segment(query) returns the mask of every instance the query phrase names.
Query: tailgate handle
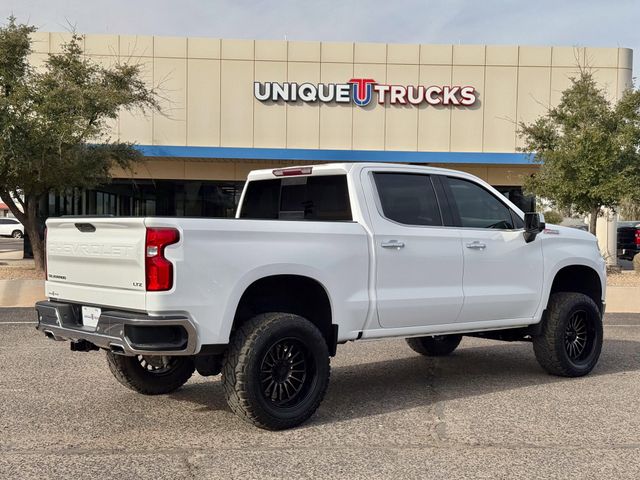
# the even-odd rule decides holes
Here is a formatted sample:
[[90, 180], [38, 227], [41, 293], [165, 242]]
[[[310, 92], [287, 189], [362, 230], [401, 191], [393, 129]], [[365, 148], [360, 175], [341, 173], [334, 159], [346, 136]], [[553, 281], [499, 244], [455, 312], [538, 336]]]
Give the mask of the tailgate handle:
[[89, 223], [75, 223], [75, 226], [79, 231], [84, 232], [95, 232], [96, 230], [95, 226]]

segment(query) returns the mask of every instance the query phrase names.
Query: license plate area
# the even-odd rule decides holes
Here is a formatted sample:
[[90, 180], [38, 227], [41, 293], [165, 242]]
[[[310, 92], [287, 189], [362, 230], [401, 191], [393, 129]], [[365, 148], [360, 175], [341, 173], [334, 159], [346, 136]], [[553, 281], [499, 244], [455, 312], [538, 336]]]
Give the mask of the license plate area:
[[82, 325], [93, 330], [96, 330], [99, 318], [101, 314], [101, 309], [97, 307], [82, 306], [81, 311], [81, 315]]

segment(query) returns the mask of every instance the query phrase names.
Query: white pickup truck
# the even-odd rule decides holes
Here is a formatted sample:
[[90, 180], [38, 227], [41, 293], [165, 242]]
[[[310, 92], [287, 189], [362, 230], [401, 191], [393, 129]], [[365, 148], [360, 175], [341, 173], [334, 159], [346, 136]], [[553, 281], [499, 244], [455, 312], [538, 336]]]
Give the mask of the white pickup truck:
[[47, 301], [37, 302], [38, 329], [53, 340], [70, 340], [72, 351], [105, 350], [110, 370], [123, 385], [143, 394], [165, 394], [181, 387], [196, 370], [202, 375], [221, 375], [229, 407], [244, 419], [264, 429], [282, 429], [298, 425], [308, 419], [318, 407], [328, 386], [331, 357], [340, 343], [403, 336], [411, 349], [427, 357], [452, 354], [464, 335], [511, 341], [531, 341], [538, 363], [551, 374], [570, 377], [585, 375], [593, 369], [601, 352], [606, 268], [594, 236], [581, 230], [545, 225], [541, 214], [524, 213], [484, 181], [463, 172], [419, 166], [363, 163], [344, 163], [254, 171], [248, 177], [235, 219], [54, 217], [47, 220]]

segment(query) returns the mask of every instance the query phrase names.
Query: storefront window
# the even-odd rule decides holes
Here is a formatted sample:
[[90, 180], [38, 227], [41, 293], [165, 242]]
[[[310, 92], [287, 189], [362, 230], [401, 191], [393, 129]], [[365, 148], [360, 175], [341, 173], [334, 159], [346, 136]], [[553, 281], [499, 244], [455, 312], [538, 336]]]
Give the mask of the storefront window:
[[111, 183], [88, 190], [65, 195], [50, 194], [48, 200], [41, 205], [44, 217], [68, 215], [157, 216], [202, 217], [233, 217], [237, 206], [244, 182], [236, 181], [207, 181], [187, 180], [183, 181], [165, 180], [128, 180], [116, 179]]
[[535, 212], [535, 197], [526, 195], [524, 194], [521, 186], [496, 186], [495, 188], [508, 199], [524, 212]]
[[[242, 181], [178, 180], [161, 180], [139, 179], [133, 180], [115, 179], [111, 183], [87, 190], [76, 190], [64, 195], [51, 194], [40, 206], [43, 218], [51, 216], [74, 215], [154, 216], [201, 217], [222, 218], [234, 216], [244, 184]], [[535, 210], [535, 197], [524, 195], [520, 186], [499, 186], [495, 188], [522, 210], [528, 212]]]

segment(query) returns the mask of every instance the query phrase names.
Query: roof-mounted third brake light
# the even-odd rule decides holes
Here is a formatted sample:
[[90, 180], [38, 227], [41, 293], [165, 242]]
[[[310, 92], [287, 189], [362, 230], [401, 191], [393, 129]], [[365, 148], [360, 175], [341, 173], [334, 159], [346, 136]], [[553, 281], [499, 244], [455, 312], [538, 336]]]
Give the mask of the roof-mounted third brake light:
[[306, 175], [310, 175], [312, 172], [312, 167], [294, 167], [292, 168], [274, 169], [273, 174], [278, 177], [287, 176]]

